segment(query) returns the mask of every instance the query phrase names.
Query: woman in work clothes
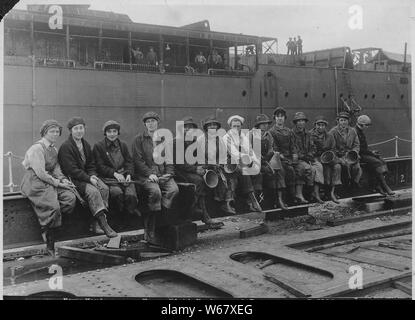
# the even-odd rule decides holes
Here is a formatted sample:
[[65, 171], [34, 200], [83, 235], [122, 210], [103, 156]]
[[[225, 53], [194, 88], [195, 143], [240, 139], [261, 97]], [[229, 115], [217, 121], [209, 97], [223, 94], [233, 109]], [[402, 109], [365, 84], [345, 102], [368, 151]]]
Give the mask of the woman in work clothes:
[[28, 197], [40, 223], [43, 240], [46, 242], [48, 253], [54, 255], [55, 230], [62, 225], [62, 213], [67, 214], [71, 213], [75, 209], [76, 199], [75, 194], [69, 190], [74, 186], [63, 174], [58, 161], [58, 151], [54, 145], [61, 134], [62, 126], [55, 120], [46, 120], [42, 125], [40, 132], [42, 138], [29, 148], [24, 157], [23, 165], [26, 170], [21, 186], [21, 191], [24, 196]]

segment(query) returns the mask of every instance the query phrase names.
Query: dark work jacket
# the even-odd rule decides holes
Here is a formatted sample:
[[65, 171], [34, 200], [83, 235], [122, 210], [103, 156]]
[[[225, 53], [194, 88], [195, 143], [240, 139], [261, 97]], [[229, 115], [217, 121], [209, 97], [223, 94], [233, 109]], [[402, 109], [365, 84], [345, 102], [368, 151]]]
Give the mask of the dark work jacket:
[[342, 130], [338, 124], [330, 130], [329, 133], [332, 134], [335, 141], [335, 151], [337, 156], [342, 157], [346, 154], [347, 151], [353, 150], [360, 154], [360, 146], [359, 139], [357, 135], [356, 130], [352, 127], [348, 127], [343, 129], [346, 133], [345, 137], [341, 134]]
[[63, 172], [66, 176], [70, 178], [77, 188], [83, 193], [85, 192], [86, 184], [90, 182], [90, 178], [93, 174], [97, 176], [97, 172], [93, 154], [91, 148], [89, 144], [86, 140], [82, 139], [83, 149], [86, 159], [85, 164], [81, 159], [81, 155], [75, 142], [71, 135], [69, 137], [61, 146], [58, 153], [58, 157], [59, 163]]
[[146, 130], [143, 134], [140, 134], [135, 137], [132, 147], [132, 153], [134, 169], [134, 178], [141, 181], [145, 181], [152, 174], [158, 175], [169, 174], [174, 175], [174, 164], [164, 164], [159, 165], [154, 162], [153, 155], [153, 140]]
[[310, 133], [305, 130], [301, 131], [295, 127], [293, 129], [294, 141], [298, 154], [298, 159], [300, 160], [309, 161], [313, 160], [315, 152], [315, 147], [311, 138], [311, 137]]
[[314, 128], [309, 131], [312, 141], [315, 147], [315, 152], [314, 156], [316, 157], [320, 157], [322, 153], [326, 151], [333, 150], [335, 147], [335, 141], [333, 136], [325, 130], [323, 133], [319, 133], [317, 129], [315, 128]]
[[[184, 153], [183, 157], [184, 159], [184, 163], [182, 164], [177, 164], [176, 161], [176, 157], [175, 158], [175, 170], [176, 174], [185, 173], [196, 173], [197, 169], [197, 164], [188, 164], [185, 157], [187, 148], [192, 144], [195, 142], [193, 141], [184, 141]], [[174, 156], [176, 156], [176, 151], [176, 147], [177, 143], [183, 143], [183, 139], [176, 139], [178, 138], [174, 139]], [[196, 154], [196, 149], [195, 152]]]
[[360, 145], [360, 153], [359, 151], [360, 156], [370, 156], [377, 157], [371, 150], [370, 152], [367, 142], [366, 137], [362, 129], [361, 129], [356, 125], [355, 129], [358, 136], [359, 141]]
[[292, 130], [286, 127], [279, 128], [275, 125], [269, 130], [273, 138], [274, 142], [273, 150], [279, 152], [287, 159], [292, 159], [292, 155], [297, 153], [297, 149], [295, 145], [294, 136]]
[[[110, 156], [110, 149], [107, 142], [108, 141], [105, 137], [102, 141], [100, 141], [94, 145], [93, 152], [95, 159], [97, 170], [100, 176], [107, 178], [114, 178], [114, 173], [116, 172], [116, 168], [114, 163]], [[133, 176], [133, 165], [131, 156], [126, 143], [118, 139], [114, 141], [117, 141], [120, 147], [121, 153], [124, 159], [123, 169], [124, 169], [122, 173], [126, 176], [129, 175]]]

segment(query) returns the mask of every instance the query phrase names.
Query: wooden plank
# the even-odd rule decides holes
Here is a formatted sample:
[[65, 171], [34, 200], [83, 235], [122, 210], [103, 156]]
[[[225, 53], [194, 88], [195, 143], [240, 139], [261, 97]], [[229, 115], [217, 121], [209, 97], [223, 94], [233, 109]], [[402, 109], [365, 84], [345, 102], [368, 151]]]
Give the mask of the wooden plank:
[[403, 264], [394, 262], [387, 260], [375, 258], [368, 257], [367, 254], [367, 249], [365, 254], [365, 252], [364, 252], [359, 248], [360, 249], [350, 253], [336, 253], [334, 252], [328, 255], [331, 255], [356, 261], [378, 266], [390, 269], [392, 269], [400, 271], [404, 271], [410, 269], [410, 266], [411, 262], [408, 258], [408, 265]]
[[412, 210], [412, 208], [410, 207], [403, 207], [405, 208], [393, 209], [383, 211], [360, 215], [356, 216], [348, 217], [340, 219], [333, 220], [329, 220], [325, 223], [329, 226], [336, 226], [345, 224], [350, 223], [357, 222], [361, 221], [375, 218], [390, 215], [400, 215], [405, 214]]
[[342, 297], [346, 297], [354, 293], [359, 292], [363, 295], [365, 291], [378, 287], [385, 285], [391, 284], [395, 281], [404, 279], [412, 277], [412, 272], [404, 272], [406, 273], [401, 273], [395, 276], [383, 275], [369, 278], [364, 281], [363, 285], [363, 289], [350, 289], [347, 284], [343, 284], [332, 287], [324, 290], [313, 295], [313, 298], [317, 298]]
[[107, 249], [108, 248], [118, 249], [120, 246], [121, 239], [121, 235], [119, 235], [110, 239], [107, 245]]
[[411, 250], [399, 250], [388, 248], [380, 247], [375, 245], [371, 246], [364, 246], [365, 249], [381, 252], [404, 257], [408, 258], [412, 258], [412, 254]]
[[239, 234], [240, 238], [245, 238], [260, 235], [268, 232], [268, 228], [267, 225], [266, 225], [262, 223], [262, 224], [249, 228], [242, 230], [241, 230]]
[[264, 276], [267, 280], [272, 282], [276, 284], [282, 288], [286, 290], [292, 294], [297, 297], [309, 297], [312, 295], [311, 294], [308, 290], [304, 288], [300, 288], [293, 284], [293, 281], [284, 277], [268, 272], [264, 272]]
[[393, 282], [393, 284], [395, 288], [400, 290], [411, 296], [412, 296], [412, 288], [406, 284], [402, 282], [398, 281]]
[[76, 259], [100, 264], [122, 264], [126, 263], [126, 258], [121, 256], [105, 253], [87, 249], [82, 249], [71, 247], [66, 246], [58, 247], [58, 252], [59, 256], [68, 258], [72, 259]]
[[302, 206], [289, 207], [288, 210], [276, 209], [268, 210], [264, 211], [265, 213], [265, 220], [268, 221], [272, 221], [279, 220], [285, 218], [289, 218], [308, 215], [308, 209], [309, 205], [300, 205]]

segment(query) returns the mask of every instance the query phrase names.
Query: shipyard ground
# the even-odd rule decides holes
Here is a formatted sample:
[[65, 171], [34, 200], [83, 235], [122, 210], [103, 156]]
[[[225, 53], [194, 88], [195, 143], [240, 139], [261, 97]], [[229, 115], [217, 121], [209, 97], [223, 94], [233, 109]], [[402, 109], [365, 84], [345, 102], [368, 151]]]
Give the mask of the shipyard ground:
[[[344, 199], [339, 206], [329, 201], [322, 205], [314, 204], [308, 208], [308, 215], [263, 222], [266, 214], [252, 213], [235, 216], [219, 218], [224, 224], [222, 229], [199, 232], [197, 242], [181, 251], [169, 253], [163, 252], [144, 252], [133, 262], [111, 266], [60, 257], [53, 258], [30, 254], [44, 246], [7, 250], [4, 254], [4, 293], [5, 297], [34, 295], [53, 297], [161, 297], [266, 298], [298, 298], [349, 297], [409, 299], [412, 295], [412, 227], [412, 209], [407, 207], [395, 212], [375, 211], [369, 214], [352, 205], [350, 199]], [[61, 242], [56, 245], [86, 248], [107, 242], [105, 236]], [[52, 291], [49, 271], [50, 264], [60, 265], [63, 271], [62, 289]], [[142, 230], [124, 233], [122, 239], [137, 244], [142, 237]], [[411, 189], [399, 191], [398, 196], [411, 195]]]

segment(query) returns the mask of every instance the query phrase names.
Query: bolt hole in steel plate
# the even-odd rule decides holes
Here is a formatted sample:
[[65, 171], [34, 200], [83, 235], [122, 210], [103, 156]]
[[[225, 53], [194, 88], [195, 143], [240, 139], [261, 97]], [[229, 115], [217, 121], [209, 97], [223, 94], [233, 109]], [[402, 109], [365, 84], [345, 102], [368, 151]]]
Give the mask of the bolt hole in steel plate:
[[29, 300], [30, 299], [46, 299], [50, 300], [57, 299], [73, 299], [77, 296], [73, 294], [68, 292], [62, 291], [57, 291], [51, 290], [49, 291], [44, 291], [35, 293], [28, 295]]
[[135, 280], [140, 284], [150, 289], [160, 297], [180, 297], [215, 298], [232, 298], [232, 295], [224, 291], [209, 284], [178, 271], [172, 270], [164, 270], [160, 269], [158, 270], [150, 270], [139, 273], [135, 276]]
[[252, 266], [273, 274], [279, 275], [296, 283], [304, 285], [311, 284], [318, 284], [329, 281], [333, 279], [333, 275], [331, 272], [293, 261], [276, 256], [261, 252], [239, 252], [230, 255], [230, 258], [238, 262]]

